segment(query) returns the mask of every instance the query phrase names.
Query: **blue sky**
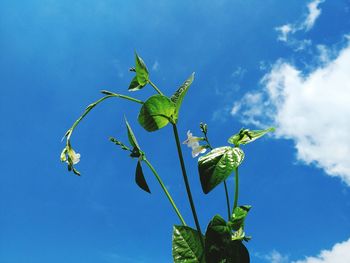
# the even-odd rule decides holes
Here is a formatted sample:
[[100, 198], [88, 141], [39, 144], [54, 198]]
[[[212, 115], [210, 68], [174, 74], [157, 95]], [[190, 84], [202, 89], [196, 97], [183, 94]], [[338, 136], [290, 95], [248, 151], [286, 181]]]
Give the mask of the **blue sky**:
[[[210, 140], [215, 147], [225, 145], [227, 138], [243, 127], [258, 128], [273, 125], [277, 130], [274, 136], [262, 139], [245, 147], [246, 158], [241, 168], [241, 190], [240, 203], [253, 205], [245, 231], [254, 237], [247, 245], [254, 263], [316, 263], [346, 263], [350, 257], [350, 159], [350, 63], [350, 0], [329, 1], [226, 0], [212, 1], [83, 1], [51, 0], [13, 1], [1, 0], [0, 5], [0, 113], [2, 121], [0, 156], [1, 161], [0, 190], [0, 263], [88, 262], [171, 262], [171, 225], [179, 223], [151, 173], [145, 169], [152, 195], [144, 193], [134, 183], [135, 162], [107, 140], [110, 135], [123, 141], [127, 140], [123, 119], [126, 115], [149, 159], [162, 176], [187, 221], [193, 225], [170, 127], [148, 134], [137, 123], [138, 106], [126, 101], [112, 99], [95, 109], [77, 129], [72, 139], [73, 146], [82, 156], [77, 167], [82, 174], [81, 178], [70, 174], [58, 158], [64, 145], [61, 141], [62, 136], [87, 105], [100, 97], [99, 90], [106, 89], [125, 94], [133, 74], [127, 71], [134, 63], [134, 49], [142, 56], [150, 70], [151, 78], [167, 95], [171, 95], [192, 72], [196, 71], [196, 78], [183, 104], [178, 128], [183, 141], [188, 129], [199, 136], [199, 122], [208, 122]], [[223, 187], [218, 187], [208, 195], [202, 194], [195, 160], [184, 146], [184, 154], [202, 229], [215, 214], [226, 215]], [[152, 88], [131, 95], [144, 100], [153, 93]], [[229, 184], [232, 198], [234, 185], [231, 178]]]

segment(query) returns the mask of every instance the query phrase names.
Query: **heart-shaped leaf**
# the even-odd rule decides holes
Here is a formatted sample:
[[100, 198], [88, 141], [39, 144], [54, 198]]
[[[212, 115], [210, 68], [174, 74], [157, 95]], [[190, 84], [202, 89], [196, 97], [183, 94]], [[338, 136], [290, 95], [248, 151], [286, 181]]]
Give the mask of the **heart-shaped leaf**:
[[225, 220], [220, 216], [216, 215], [210, 222], [207, 228], [205, 236], [205, 256], [206, 262], [216, 263], [223, 262], [229, 262], [224, 260], [228, 258], [228, 253], [227, 249], [231, 241], [231, 230], [228, 226]]
[[205, 238], [205, 256], [206, 262], [215, 263], [249, 263], [250, 261], [249, 255], [248, 251], [241, 241], [233, 240], [235, 235], [232, 235], [230, 226], [221, 216], [217, 215], [211, 220], [208, 226], [206, 231]]
[[173, 257], [175, 263], [204, 263], [204, 255], [203, 250], [200, 239], [200, 233], [197, 231], [187, 226], [181, 226], [175, 225], [173, 229], [172, 247], [172, 251]]
[[144, 175], [141, 164], [141, 160], [138, 160], [137, 167], [136, 166], [135, 180], [137, 185], [143, 190], [149, 193], [151, 193], [150, 189], [149, 188], [145, 178]]
[[138, 82], [141, 86], [145, 86], [148, 82], [149, 78], [149, 75], [148, 70], [144, 62], [141, 57], [140, 58], [136, 52], [135, 53], [135, 65], [136, 77]]
[[175, 122], [177, 121], [178, 117], [182, 102], [188, 90], [194, 79], [194, 73], [192, 73], [190, 77], [186, 80], [174, 94], [171, 98], [171, 100], [175, 103], [176, 107], [174, 118]]
[[244, 145], [254, 141], [259, 138], [265, 135], [266, 133], [275, 131], [276, 130], [272, 127], [264, 130], [252, 130], [252, 131], [248, 129], [241, 129], [240, 132], [232, 136], [228, 139], [228, 142], [237, 146], [241, 145], [242, 144]]
[[244, 154], [242, 150], [236, 147], [234, 148], [227, 146], [214, 149], [207, 154], [202, 156], [198, 159], [198, 167], [202, 189], [205, 194], [209, 193], [213, 189], [227, 178], [232, 172], [236, 168], [240, 165], [244, 158]]
[[170, 99], [165, 96], [156, 94], [150, 97], [143, 105], [138, 116], [138, 120], [142, 127], [148, 131], [155, 131], [167, 125], [172, 120], [175, 110], [175, 105]]
[[229, 263], [250, 263], [250, 258], [249, 253], [247, 249], [241, 241], [233, 240], [235, 241], [231, 241], [228, 248], [228, 256], [226, 261], [224, 262]]

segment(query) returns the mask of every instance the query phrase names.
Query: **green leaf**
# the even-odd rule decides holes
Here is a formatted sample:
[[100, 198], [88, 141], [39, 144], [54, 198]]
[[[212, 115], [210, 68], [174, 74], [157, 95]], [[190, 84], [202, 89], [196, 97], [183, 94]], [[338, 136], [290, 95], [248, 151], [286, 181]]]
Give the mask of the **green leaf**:
[[228, 252], [227, 250], [229, 245], [231, 241], [231, 230], [228, 226], [225, 220], [220, 216], [216, 215], [210, 222], [207, 228], [205, 236], [205, 256], [206, 262], [210, 263], [229, 262], [224, 260], [226, 260], [228, 256]]
[[249, 253], [247, 249], [242, 242], [243, 241], [231, 241], [229, 245], [228, 252], [227, 263], [250, 263], [250, 258]]
[[175, 122], [177, 121], [178, 117], [182, 102], [188, 90], [194, 79], [194, 73], [192, 73], [190, 77], [186, 80], [174, 94], [171, 98], [171, 102], [172, 101], [175, 103], [176, 107], [174, 118]]
[[149, 79], [149, 75], [148, 70], [144, 62], [141, 57], [140, 58], [136, 52], [135, 53], [135, 64], [136, 78], [138, 82], [141, 86], [145, 86], [147, 84]]
[[230, 225], [233, 229], [237, 231], [242, 227], [244, 226], [244, 222], [247, 215], [252, 206], [249, 205], [243, 205], [245, 206], [241, 206], [237, 207], [234, 209], [232, 217], [230, 221], [231, 224]]
[[175, 225], [173, 228], [172, 246], [172, 250], [173, 258], [175, 263], [204, 263], [204, 259], [203, 250], [200, 239], [200, 233], [197, 231], [187, 226], [183, 226]]
[[143, 190], [149, 193], [151, 193], [150, 189], [149, 188], [145, 178], [143, 172], [140, 159], [138, 161], [136, 169], [135, 180], [138, 186]]
[[138, 120], [142, 127], [148, 131], [155, 131], [167, 125], [172, 120], [175, 110], [175, 105], [170, 99], [165, 96], [156, 94], [150, 97], [143, 105], [138, 116]]
[[140, 149], [139, 145], [133, 132], [130, 125], [129, 124], [126, 118], [125, 117], [125, 121], [127, 129], [128, 139], [130, 143], [132, 146], [137, 148]]
[[240, 165], [244, 158], [244, 154], [242, 150], [236, 147], [234, 148], [227, 146], [214, 149], [207, 154], [202, 156], [198, 159], [198, 167], [200, 178], [201, 183], [203, 191], [206, 195], [208, 193], [227, 178], [232, 172], [234, 169]]
[[275, 131], [276, 130], [272, 127], [264, 130], [254, 130], [252, 131], [248, 129], [241, 129], [240, 132], [232, 136], [228, 139], [228, 142], [237, 146], [241, 145], [242, 144], [244, 145], [254, 141], [259, 138], [265, 135], [266, 133]]
[[206, 262], [215, 263], [250, 263], [249, 255], [248, 251], [241, 241], [231, 240], [235, 238], [235, 236], [231, 234], [231, 228], [221, 216], [217, 215], [211, 220], [208, 226], [206, 231], [205, 238], [205, 256]]
[[136, 75], [132, 80], [129, 86], [128, 90], [131, 91], [136, 91], [141, 89], [145, 86], [147, 85], [143, 85], [139, 84], [137, 77]]

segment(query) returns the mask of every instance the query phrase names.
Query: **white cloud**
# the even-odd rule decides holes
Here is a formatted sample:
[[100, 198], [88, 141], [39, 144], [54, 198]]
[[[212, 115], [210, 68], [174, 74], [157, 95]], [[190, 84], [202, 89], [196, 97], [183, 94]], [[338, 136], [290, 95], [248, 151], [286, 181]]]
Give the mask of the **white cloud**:
[[335, 244], [331, 250], [325, 250], [321, 251], [319, 255], [316, 257], [307, 257], [306, 259], [293, 262], [294, 263], [349, 263], [350, 259], [350, 239], [346, 241], [343, 241], [345, 242]]
[[321, 10], [319, 7], [320, 4], [324, 2], [324, 0], [314, 0], [308, 4], [308, 14], [303, 24], [305, 28], [306, 31], [310, 30], [314, 25], [317, 19], [320, 15], [321, 14]]
[[243, 123], [250, 123], [258, 126], [271, 125], [276, 126], [276, 136], [293, 140], [297, 151], [297, 158], [307, 164], [313, 164], [321, 168], [330, 176], [337, 176], [350, 186], [350, 43], [341, 50], [338, 56], [317, 68], [306, 76], [294, 66], [279, 60], [262, 80], [263, 91], [246, 94], [241, 101], [235, 103], [231, 115], [240, 114]]
[[288, 256], [285, 256], [274, 250], [270, 253], [271, 254], [265, 256], [264, 259], [268, 261], [270, 263], [289, 263], [289, 261]]
[[152, 66], [152, 70], [154, 71], [158, 71], [159, 69], [159, 62], [156, 60]]
[[278, 39], [279, 41], [286, 42], [288, 41], [288, 37], [290, 33], [294, 33], [296, 29], [296, 27], [294, 25], [290, 24], [286, 24], [279, 27], [276, 27], [275, 30], [279, 32]]
[[[325, 1], [323, 0], [313, 0], [307, 5], [308, 11], [304, 18], [301, 22], [291, 23], [286, 24], [275, 28], [278, 33], [277, 40], [287, 43], [291, 46], [297, 51], [306, 48], [305, 44], [311, 40], [299, 40], [289, 37], [299, 31], [309, 31], [314, 25], [318, 17], [320, 16], [321, 12], [319, 5]], [[297, 42], [301, 42], [300, 44]]]

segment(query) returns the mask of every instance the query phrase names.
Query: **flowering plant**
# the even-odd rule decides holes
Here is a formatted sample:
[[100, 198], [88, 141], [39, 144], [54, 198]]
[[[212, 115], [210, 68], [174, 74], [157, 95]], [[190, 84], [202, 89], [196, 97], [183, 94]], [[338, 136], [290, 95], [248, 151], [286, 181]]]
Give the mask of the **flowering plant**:
[[[151, 193], [143, 173], [142, 163], [147, 165], [155, 176], [181, 223], [173, 226], [172, 249], [173, 261], [177, 263], [189, 262], [194, 263], [245, 263], [250, 262], [249, 253], [243, 242], [247, 242], [252, 238], [246, 235], [244, 230], [245, 219], [252, 206], [238, 204], [239, 190], [239, 178], [238, 169], [244, 158], [244, 153], [240, 146], [252, 142], [275, 129], [269, 128], [265, 130], [256, 130], [242, 129], [228, 139], [229, 146], [213, 148], [208, 139], [208, 126], [202, 122], [199, 127], [204, 137], [196, 137], [188, 130], [187, 138], [183, 143], [192, 149], [192, 157], [196, 158], [198, 155], [206, 153], [198, 158], [198, 171], [203, 192], [207, 194], [220, 184], [224, 184], [227, 210], [227, 221], [219, 215], [215, 215], [208, 225], [206, 231], [202, 232], [193, 199], [183, 157], [177, 126], [181, 106], [185, 96], [194, 79], [194, 72], [171, 97], [165, 96], [157, 86], [151, 81], [147, 67], [143, 60], [135, 52], [135, 67], [130, 69], [135, 75], [129, 86], [129, 91], [139, 91], [148, 84], [154, 88], [156, 94], [148, 98], [145, 102], [135, 98], [105, 90], [100, 91], [104, 96], [87, 107], [83, 113], [65, 133], [66, 144], [60, 156], [61, 161], [67, 163], [69, 170], [80, 177], [80, 173], [75, 167], [80, 160], [80, 154], [76, 153], [71, 144], [71, 137], [76, 127], [91, 110], [106, 99], [115, 97], [127, 100], [142, 105], [137, 119], [139, 123], [147, 132], [152, 132], [170, 125], [172, 126], [184, 182], [195, 225], [195, 229], [188, 226], [185, 221], [163, 181], [142, 150], [131, 127], [125, 117], [126, 128], [129, 146], [111, 136], [110, 141], [125, 151], [129, 152], [129, 157], [137, 159], [135, 178], [137, 184], [142, 190]], [[235, 185], [234, 202], [231, 210], [226, 180], [233, 172], [235, 176]]]

